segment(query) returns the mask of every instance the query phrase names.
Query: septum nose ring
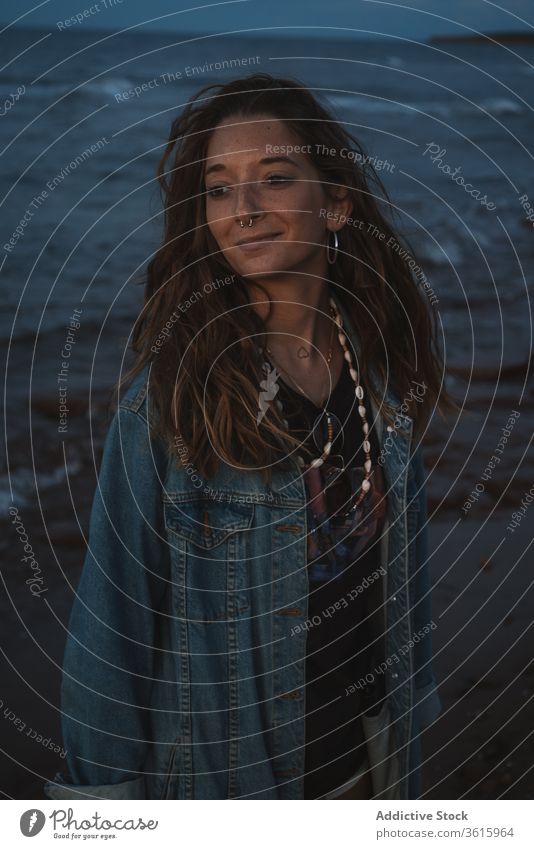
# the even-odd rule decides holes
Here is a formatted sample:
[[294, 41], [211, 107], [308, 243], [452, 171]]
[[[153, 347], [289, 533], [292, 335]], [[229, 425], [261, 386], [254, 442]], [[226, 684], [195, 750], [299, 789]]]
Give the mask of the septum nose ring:
[[[249, 217], [249, 221], [248, 226], [251, 227], [253, 226], [253, 218], [251, 217]], [[244, 222], [240, 219], [240, 224], [241, 228], [244, 228], [246, 226], [242, 223]]]

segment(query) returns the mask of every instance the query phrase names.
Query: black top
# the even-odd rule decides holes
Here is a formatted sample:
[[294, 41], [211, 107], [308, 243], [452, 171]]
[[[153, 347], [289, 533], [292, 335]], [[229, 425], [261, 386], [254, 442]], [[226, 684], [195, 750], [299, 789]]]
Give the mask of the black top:
[[[369, 611], [366, 588], [380, 579], [379, 540], [385, 514], [385, 490], [382, 469], [377, 463], [379, 448], [376, 430], [372, 425], [369, 405], [366, 401], [372, 464], [371, 488], [357, 509], [345, 517], [338, 514], [350, 511], [364, 476], [363, 429], [353, 382], [345, 362], [340, 377], [325, 407], [337, 417], [343, 428], [335, 427], [331, 453], [327, 462], [317, 469], [305, 469], [308, 526], [307, 555], [309, 586], [306, 662], [306, 736], [304, 798], [314, 799], [333, 791], [355, 772], [366, 754], [360, 715], [370, 691], [353, 686], [376, 666], [368, 623], [363, 621]], [[307, 461], [320, 456], [326, 441], [326, 418], [323, 411], [279, 378], [279, 394], [290, 429], [312, 453], [301, 451]], [[374, 704], [378, 695], [384, 697], [380, 674], [372, 687]], [[348, 468], [340, 475], [341, 456]]]

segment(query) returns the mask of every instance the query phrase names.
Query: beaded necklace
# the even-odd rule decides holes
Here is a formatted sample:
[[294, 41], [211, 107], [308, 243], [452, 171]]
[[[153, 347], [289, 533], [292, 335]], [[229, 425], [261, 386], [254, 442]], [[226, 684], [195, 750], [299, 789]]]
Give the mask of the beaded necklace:
[[[359, 381], [358, 373], [352, 364], [352, 356], [347, 344], [347, 338], [343, 331], [343, 322], [334, 299], [330, 296], [329, 301], [334, 313], [334, 320], [338, 328], [338, 340], [344, 352], [344, 358], [347, 362], [350, 374], [355, 386], [355, 394], [358, 401], [358, 410], [362, 423], [363, 438], [362, 447], [365, 455], [364, 470], [365, 474], [356, 500], [353, 505], [352, 510], [357, 507], [371, 487], [370, 479], [372, 464], [370, 454], [371, 448], [369, 440], [369, 427], [366, 416], [366, 408], [364, 404], [364, 391]], [[317, 468], [323, 465], [331, 453], [333, 438], [333, 414], [326, 408], [328, 397], [324, 403], [322, 415], [326, 415], [327, 427], [327, 439], [320, 456], [307, 463], [301, 454], [297, 455], [297, 462], [301, 468]], [[279, 398], [275, 402], [281, 414], [283, 412], [283, 404]], [[283, 418], [284, 425], [288, 430], [289, 426], [287, 419]]]

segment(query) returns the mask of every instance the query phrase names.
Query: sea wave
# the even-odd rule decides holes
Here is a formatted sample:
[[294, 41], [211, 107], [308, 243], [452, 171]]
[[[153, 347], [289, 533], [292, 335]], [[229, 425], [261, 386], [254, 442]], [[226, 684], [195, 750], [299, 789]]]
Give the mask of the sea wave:
[[411, 115], [415, 112], [431, 115], [449, 120], [457, 116], [488, 114], [497, 117], [514, 114], [518, 115], [526, 112], [527, 107], [509, 98], [503, 97], [495, 97], [483, 99], [478, 104], [461, 101], [406, 102], [383, 99], [377, 96], [363, 96], [359, 94], [329, 98], [336, 109], [362, 112], [372, 114], [382, 113], [386, 114]]
[[39, 473], [36, 480], [33, 469], [22, 467], [13, 471], [10, 475], [0, 475], [0, 511], [5, 512], [12, 503], [24, 506], [34, 501], [37, 493], [41, 493], [56, 485], [71, 475], [77, 474], [82, 468], [81, 462], [75, 460], [53, 470], [46, 474]]
[[451, 239], [441, 239], [438, 244], [429, 241], [422, 244], [418, 249], [418, 256], [424, 264], [434, 267], [438, 267], [450, 265], [456, 266], [462, 262], [464, 257], [459, 245]]
[[58, 99], [63, 96], [70, 95], [82, 97], [87, 95], [94, 96], [108, 96], [127, 89], [133, 86], [136, 82], [128, 78], [110, 77], [80, 84], [80, 81], [62, 82], [43, 81], [32, 85], [28, 82], [26, 88], [28, 95], [33, 99]]

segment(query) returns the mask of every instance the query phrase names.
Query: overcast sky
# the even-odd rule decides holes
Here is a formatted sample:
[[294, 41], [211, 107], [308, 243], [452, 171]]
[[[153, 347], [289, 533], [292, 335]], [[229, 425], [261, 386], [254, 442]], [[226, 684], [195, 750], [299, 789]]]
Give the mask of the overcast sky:
[[297, 27], [303, 36], [307, 27], [340, 27], [360, 31], [362, 37], [370, 37], [372, 33], [413, 37], [423, 39], [433, 34], [467, 32], [466, 27], [479, 31], [498, 30], [534, 30], [534, 0], [501, 0], [499, 4], [485, 0], [400, 0], [399, 4], [386, 0], [227, 0], [223, 2], [208, 2], [201, 0], [88, 0], [15, 0], [0, 0], [0, 23], [5, 24], [19, 17], [18, 26], [41, 26], [58, 30], [58, 23], [78, 13], [87, 13], [81, 22], [73, 25], [74, 29], [122, 29], [136, 24], [145, 29], [190, 32], [220, 32], [248, 29], [268, 29], [274, 27]]

